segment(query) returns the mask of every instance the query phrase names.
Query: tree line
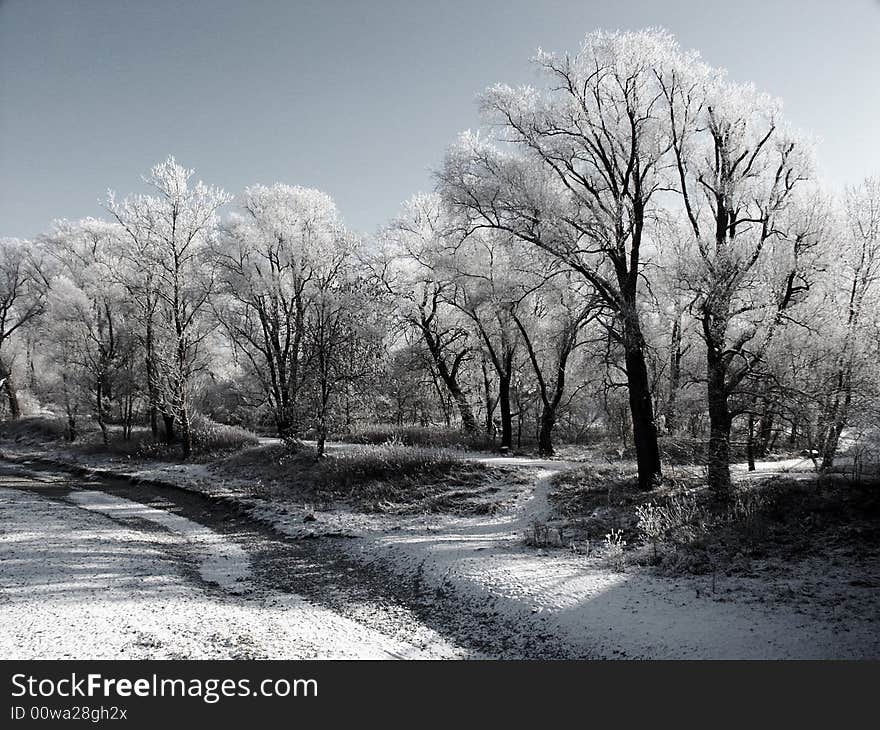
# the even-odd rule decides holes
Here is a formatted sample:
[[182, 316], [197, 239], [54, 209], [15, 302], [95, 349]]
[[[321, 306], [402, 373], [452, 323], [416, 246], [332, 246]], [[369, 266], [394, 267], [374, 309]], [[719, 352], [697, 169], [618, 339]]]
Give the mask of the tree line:
[[821, 186], [810, 139], [787, 124], [778, 101], [704, 63], [663, 31], [591, 33], [575, 55], [538, 54], [534, 61], [547, 81], [543, 87], [496, 85], [480, 96], [485, 128], [459, 136], [437, 166], [435, 191], [415, 195], [370, 239], [347, 230], [332, 199], [321, 191], [286, 185], [253, 185], [234, 197], [194, 179], [171, 157], [150, 171], [148, 193], [105, 197], [106, 220], [61, 221], [33, 241], [5, 239], [0, 244], [0, 373], [10, 418], [21, 416], [23, 391], [34, 409], [48, 405], [65, 415], [71, 440], [82, 417], [94, 419], [106, 441], [112, 425], [127, 439], [138, 426], [191, 454], [195, 413], [271, 430], [286, 439], [314, 435], [321, 453], [327, 437], [370, 421], [457, 428], [469, 435], [490, 434], [502, 450], [533, 440], [541, 454], [552, 455], [556, 436], [578, 441], [599, 430], [616, 435], [635, 450], [640, 485], [647, 490], [661, 477], [661, 438], [685, 435], [705, 442], [709, 483], [719, 497], [729, 496], [731, 451], [744, 441], [750, 460], [773, 449], [779, 437], [807, 446], [823, 468], [831, 468], [847, 427], [876, 425], [880, 336], [880, 181], [871, 178], [835, 197]]

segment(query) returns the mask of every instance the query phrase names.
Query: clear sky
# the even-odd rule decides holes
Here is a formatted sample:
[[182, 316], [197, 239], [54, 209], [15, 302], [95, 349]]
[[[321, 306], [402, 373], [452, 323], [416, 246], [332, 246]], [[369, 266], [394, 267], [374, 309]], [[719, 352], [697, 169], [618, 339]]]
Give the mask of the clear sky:
[[248, 184], [282, 182], [320, 188], [334, 197], [350, 227], [369, 233], [397, 211], [401, 202], [415, 192], [432, 188], [431, 172], [459, 131], [479, 125], [474, 96], [491, 82], [532, 83], [538, 80], [528, 60], [538, 46], [555, 51], [576, 50], [584, 34], [595, 29], [637, 29], [660, 24], [675, 33], [685, 47], [699, 49], [709, 63], [727, 68], [732, 76], [783, 98], [790, 121], [823, 137], [818, 156], [826, 179], [837, 187], [880, 170], [880, 4], [876, 0], [364, 0], [0, 0], [0, 235], [27, 237], [46, 229], [54, 218], [103, 214], [98, 202], [109, 186], [122, 194], [139, 189], [140, 175], [170, 153], [204, 180], [236, 193]]

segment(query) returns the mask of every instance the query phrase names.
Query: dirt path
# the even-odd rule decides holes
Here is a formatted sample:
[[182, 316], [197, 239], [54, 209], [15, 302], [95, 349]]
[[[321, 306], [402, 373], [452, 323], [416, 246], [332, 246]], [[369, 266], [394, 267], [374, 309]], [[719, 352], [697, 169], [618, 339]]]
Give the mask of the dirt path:
[[[0, 643], [3, 658], [409, 658], [454, 656], [462, 652], [413, 620], [406, 626], [402, 616], [383, 616], [386, 633], [292, 593], [284, 570], [304, 572], [304, 558], [228, 517], [229, 529], [218, 532], [194, 521], [152, 495], [157, 507], [120, 497], [118, 487], [99, 492], [60, 475], [18, 475], [5, 470], [0, 479], [0, 621], [5, 628]], [[260, 565], [255, 559], [272, 552], [272, 559]]]
[[[0, 657], [17, 658], [434, 658], [566, 655], [564, 650], [539, 639], [510, 638], [522, 629], [482, 615], [464, 615], [425, 592], [419, 581], [392, 581], [379, 564], [351, 558], [350, 538], [290, 539], [215, 500], [179, 489], [73, 477], [52, 470], [4, 465], [0, 466], [0, 620], [8, 629], [0, 640]], [[473, 623], [486, 629], [472, 636]]]

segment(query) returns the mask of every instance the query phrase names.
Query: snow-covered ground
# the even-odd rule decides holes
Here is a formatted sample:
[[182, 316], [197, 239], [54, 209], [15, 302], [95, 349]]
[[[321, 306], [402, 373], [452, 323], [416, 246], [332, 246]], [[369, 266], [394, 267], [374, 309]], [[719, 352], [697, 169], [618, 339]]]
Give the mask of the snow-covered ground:
[[[406, 581], [418, 578], [429, 601], [436, 592], [439, 608], [481, 617], [466, 628], [475, 636], [494, 629], [482, 619], [499, 616], [507, 625], [518, 626], [522, 636], [545, 636], [565, 656], [677, 658], [880, 658], [878, 579], [851, 573], [847, 559], [810, 560], [791, 566], [791, 574], [737, 578], [702, 576], [663, 579], [635, 566], [621, 571], [610, 570], [602, 560], [563, 550], [541, 550], [525, 547], [522, 534], [533, 520], [545, 518], [549, 510], [546, 497], [551, 476], [573, 463], [483, 455], [475, 458], [527, 470], [533, 486], [523, 487], [523, 480], [500, 485], [506, 508], [491, 516], [418, 515], [410, 517], [355, 514], [341, 508], [316, 512], [317, 522], [303, 523], [303, 515], [313, 507], [253, 495], [245, 484], [198, 465], [158, 465], [131, 469], [138, 477], [165, 481], [244, 503], [252, 516], [293, 537], [339, 533], [361, 538], [349, 541], [352, 556], [366, 565], [380, 566], [390, 580]], [[752, 475], [736, 468], [738, 479], [811, 468], [808, 458], [784, 462], [762, 462]], [[328, 656], [361, 651], [349, 644], [344, 631], [341, 649], [326, 645]], [[456, 652], [448, 647], [438, 652], [450, 657]], [[512, 645], [512, 656], [522, 649]], [[270, 611], [268, 621], [279, 618]]]
[[[438, 643], [426, 652], [287, 593], [255, 590], [249, 585], [250, 563], [241, 548], [220, 535], [181, 517], [98, 492], [73, 492], [70, 505], [27, 492], [5, 488], [0, 491], [0, 654], [5, 659], [32, 658], [197, 658], [415, 658], [447, 655], [453, 650]], [[189, 575], [180, 552], [191, 553], [201, 576]]]
[[[551, 475], [571, 464], [537, 462], [537, 488], [510, 511], [492, 517], [438, 518], [424, 526], [412, 524], [372, 538], [373, 543], [401, 572], [419, 570], [431, 577], [425, 580], [452, 588], [476, 603], [485, 603], [570, 646], [581, 647], [583, 655], [596, 657], [693, 658], [843, 658], [880, 657], [880, 613], [876, 587], [854, 588], [844, 567], [819, 584], [819, 594], [805, 606], [774, 600], [782, 595], [799, 591], [815, 565], [798, 565], [788, 578], [756, 586], [757, 580], [703, 577], [661, 578], [633, 566], [624, 572], [607, 569], [602, 560], [559, 550], [538, 550], [524, 546], [522, 536], [530, 521], [547, 514], [546, 486]], [[801, 461], [759, 463], [755, 475], [802, 469]], [[852, 601], [844, 606], [839, 600], [841, 588]]]

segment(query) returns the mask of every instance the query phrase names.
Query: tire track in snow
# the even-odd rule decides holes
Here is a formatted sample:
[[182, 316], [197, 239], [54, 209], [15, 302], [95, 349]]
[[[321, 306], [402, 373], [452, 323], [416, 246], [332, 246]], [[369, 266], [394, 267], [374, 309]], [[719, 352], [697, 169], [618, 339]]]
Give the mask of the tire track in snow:
[[78, 506], [117, 519], [140, 519], [155, 524], [183, 537], [194, 549], [195, 554], [199, 557], [199, 573], [204, 581], [216, 584], [228, 592], [234, 594], [250, 593], [253, 589], [252, 574], [249, 556], [243, 548], [212, 530], [182, 516], [109, 494], [93, 491], [74, 491], [67, 498]]

